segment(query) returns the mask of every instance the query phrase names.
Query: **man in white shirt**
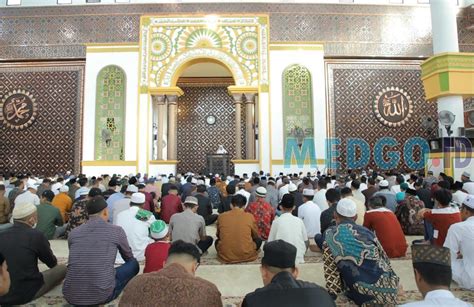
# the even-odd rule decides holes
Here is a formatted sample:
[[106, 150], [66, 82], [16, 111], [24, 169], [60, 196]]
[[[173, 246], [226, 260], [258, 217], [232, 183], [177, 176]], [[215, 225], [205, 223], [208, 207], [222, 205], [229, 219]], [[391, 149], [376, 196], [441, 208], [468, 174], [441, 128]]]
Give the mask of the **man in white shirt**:
[[461, 176], [461, 180], [463, 183], [463, 190], [467, 192], [468, 194], [473, 195], [474, 195], [474, 181], [473, 183], [470, 179], [470, 175], [471, 176], [469, 172], [464, 171]]
[[124, 197], [116, 201], [108, 207], [109, 215], [109, 221], [114, 224], [116, 224], [116, 222], [118, 214], [130, 208], [131, 197], [133, 194], [138, 192], [138, 187], [134, 185], [128, 185]]
[[[142, 209], [145, 202], [145, 194], [139, 192], [132, 195], [129, 209], [121, 212], [117, 215], [116, 225], [122, 227], [126, 234], [128, 242], [137, 261], [141, 261], [145, 260], [145, 250], [148, 244], [155, 242], [149, 236], [149, 226], [156, 220], [152, 213], [149, 211]], [[118, 262], [121, 263], [119, 253], [117, 257]]]
[[452, 197], [452, 201], [459, 205], [460, 206], [462, 205], [465, 199], [468, 195], [468, 194], [462, 191], [463, 187], [463, 183], [458, 181], [456, 181], [451, 187]]
[[279, 187], [279, 200], [280, 200], [284, 197], [282, 196], [289, 193], [289, 179], [286, 177], [285, 176], [282, 180], [283, 185]]
[[353, 180], [351, 183], [351, 188], [353, 196], [356, 199], [361, 203], [362, 203], [365, 205], [366, 200], [360, 189], [360, 181], [358, 180]]
[[415, 279], [418, 289], [422, 293], [424, 300], [422, 301], [410, 303], [401, 306], [410, 307], [421, 307], [446, 306], [467, 307], [472, 305], [464, 302], [454, 296], [449, 290], [451, 282], [451, 274], [450, 250], [446, 247], [441, 248], [434, 245], [412, 245], [412, 258], [415, 275]]
[[38, 188], [34, 185], [29, 184], [27, 187], [27, 190], [23, 193], [17, 196], [15, 200], [15, 206], [19, 204], [22, 204], [31, 203], [37, 206], [40, 205], [40, 200], [37, 194], [36, 195], [37, 189]]
[[444, 246], [450, 249], [451, 255], [452, 278], [460, 287], [471, 290], [474, 290], [474, 195], [468, 195], [462, 203], [461, 212], [462, 222], [451, 225], [448, 231]]
[[352, 189], [345, 187], [341, 189], [341, 198], [347, 198], [351, 200], [356, 204], [357, 212], [357, 218], [355, 222], [359, 225], [363, 225], [364, 219], [364, 218], [366, 211], [365, 203], [361, 201], [353, 196]]
[[318, 182], [318, 191], [315, 193], [313, 201], [320, 209], [321, 212], [329, 208], [326, 198], [327, 184], [327, 180], [329, 180], [325, 178], [321, 178]]
[[59, 194], [59, 190], [63, 185], [64, 183], [64, 179], [61, 177], [60, 177], [56, 180], [56, 184], [55, 182], [51, 187], [51, 189], [55, 195], [57, 195]]
[[401, 192], [400, 184], [404, 182], [405, 182], [404, 177], [402, 175], [398, 175], [396, 178], [395, 185], [392, 186], [390, 190], [394, 193], [397, 194], [397, 193]]
[[298, 209], [298, 217], [303, 220], [304, 224], [306, 228], [308, 237], [313, 238], [316, 234], [320, 233], [320, 221], [321, 209], [312, 201], [314, 197], [314, 189], [303, 189], [303, 197], [304, 203]]
[[238, 194], [245, 196], [247, 201], [245, 208], [249, 203], [249, 202], [251, 194], [247, 191], [245, 189], [245, 182], [239, 182], [238, 186], [238, 191], [235, 193]]
[[304, 256], [309, 245], [309, 242], [305, 226], [302, 220], [292, 215], [292, 211], [294, 210], [294, 197], [290, 194], [285, 194], [282, 199], [280, 205], [282, 212], [281, 216], [274, 220], [272, 224], [268, 240], [269, 242], [281, 239], [295, 246], [297, 249], [296, 263], [299, 264], [304, 263]]

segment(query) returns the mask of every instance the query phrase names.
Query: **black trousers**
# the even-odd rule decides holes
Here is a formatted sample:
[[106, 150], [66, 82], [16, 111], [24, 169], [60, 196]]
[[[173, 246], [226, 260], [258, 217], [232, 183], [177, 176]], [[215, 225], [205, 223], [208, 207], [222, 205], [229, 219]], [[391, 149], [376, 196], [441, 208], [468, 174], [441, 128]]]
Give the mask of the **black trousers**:
[[[263, 242], [263, 240], [259, 238], [254, 239], [253, 240], [256, 244], [256, 249], [257, 251], [261, 249], [260, 248]], [[219, 240], [218, 238], [215, 242], [215, 246], [217, 250], [217, 246], [219, 242]]]
[[209, 236], [206, 236], [204, 240], [200, 240], [197, 244], [202, 253], [205, 253], [213, 243], [213, 238]]
[[217, 218], [218, 218], [218, 214], [213, 214], [211, 215], [210, 215], [204, 218], [205, 220], [205, 222], [206, 226], [210, 225], [216, 222]]

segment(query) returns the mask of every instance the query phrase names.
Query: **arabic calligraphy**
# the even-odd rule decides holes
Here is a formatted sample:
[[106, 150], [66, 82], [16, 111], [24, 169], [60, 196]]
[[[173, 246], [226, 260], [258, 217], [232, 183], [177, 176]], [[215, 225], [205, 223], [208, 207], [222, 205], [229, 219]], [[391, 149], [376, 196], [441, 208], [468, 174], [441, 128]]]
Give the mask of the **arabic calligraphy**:
[[0, 105], [0, 119], [7, 127], [18, 130], [23, 129], [27, 127], [33, 123], [37, 114], [37, 106], [34, 97], [25, 91], [19, 90], [6, 94]]
[[380, 92], [376, 99], [374, 103], [374, 111], [378, 120], [382, 122], [382, 123], [391, 127], [396, 127], [400, 126], [406, 122], [411, 116], [413, 112], [413, 104], [409, 95], [399, 88], [392, 87], [384, 90]]

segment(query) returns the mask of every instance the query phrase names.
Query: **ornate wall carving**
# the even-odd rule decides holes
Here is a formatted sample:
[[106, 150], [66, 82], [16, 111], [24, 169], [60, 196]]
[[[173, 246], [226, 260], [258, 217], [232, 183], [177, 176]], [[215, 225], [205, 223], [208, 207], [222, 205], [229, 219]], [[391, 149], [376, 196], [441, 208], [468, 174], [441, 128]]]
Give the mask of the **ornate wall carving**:
[[[283, 85], [283, 115], [284, 133], [285, 163], [291, 164], [292, 154], [296, 155], [300, 152], [305, 156], [302, 156], [303, 161], [298, 161], [299, 163], [304, 161], [306, 154], [309, 158], [316, 157], [314, 144], [313, 104], [312, 81], [310, 72], [306, 67], [296, 64], [288, 67], [283, 71], [282, 79]], [[310, 165], [316, 165], [315, 158]]]
[[95, 116], [96, 120], [95, 131], [95, 160], [124, 160], [125, 111], [126, 89], [126, 76], [124, 71], [119, 66], [113, 65], [102, 68], [97, 76], [96, 97], [96, 112]]
[[[432, 55], [432, 51], [429, 15], [429, 7], [411, 6], [362, 5], [310, 4], [244, 3], [191, 3], [185, 4], [115, 5], [69, 6], [4, 9], [0, 11], [0, 58], [6, 59], [71, 58], [85, 58], [85, 43], [108, 43], [131, 42], [138, 43], [139, 38], [140, 16], [146, 14], [162, 15], [167, 14], [222, 14], [237, 13], [255, 14], [264, 13], [270, 15], [270, 41], [317, 41], [324, 42], [326, 56], [364, 56], [413, 57]], [[474, 31], [465, 29], [474, 23], [474, 15], [461, 12], [458, 18], [459, 39], [461, 51], [474, 52]]]
[[[218, 145], [223, 145], [230, 155], [233, 160], [235, 157], [235, 107], [232, 97], [228, 94], [226, 86], [187, 86], [179, 83], [185, 94], [178, 99], [178, 159], [180, 162], [178, 165], [178, 172], [203, 172], [206, 166], [206, 153], [214, 153], [217, 149]], [[243, 106], [241, 116], [242, 156], [245, 156], [245, 109]], [[214, 115], [216, 119], [215, 124], [210, 125], [205, 121], [208, 115]]]
[[59, 172], [63, 173], [69, 170], [79, 172], [80, 168], [81, 138], [81, 116], [84, 62], [70, 62], [69, 64], [47, 63], [33, 66], [29, 64], [25, 67], [16, 66], [10, 67], [0, 66], [0, 93], [5, 94], [19, 89], [27, 91], [34, 97], [38, 107], [36, 119], [29, 127], [21, 130], [12, 129], [0, 122], [0, 172], [29, 172], [40, 175], [53, 175]]
[[[371, 152], [368, 166], [375, 169], [374, 150], [377, 140], [383, 137], [392, 137], [400, 144], [389, 150], [399, 151], [401, 158], [397, 168], [406, 168], [403, 153], [403, 147], [406, 141], [413, 136], [428, 139], [437, 135], [437, 104], [424, 101], [424, 89], [420, 78], [421, 72], [418, 61], [388, 61], [370, 62], [364, 61], [340, 62], [332, 61], [327, 63], [328, 103], [329, 109], [330, 131], [332, 137], [341, 138], [340, 154], [337, 160], [343, 169], [346, 168], [347, 154], [347, 138], [360, 138], [368, 142]], [[410, 97], [413, 104], [413, 113], [409, 120], [399, 127], [391, 127], [378, 121], [373, 108], [373, 104], [379, 92], [392, 87], [397, 87], [404, 90]], [[416, 149], [414, 156], [417, 162], [420, 158], [420, 151]], [[431, 125], [427, 125], [428, 118], [435, 122]], [[356, 157], [360, 158], [360, 152], [356, 150]]]

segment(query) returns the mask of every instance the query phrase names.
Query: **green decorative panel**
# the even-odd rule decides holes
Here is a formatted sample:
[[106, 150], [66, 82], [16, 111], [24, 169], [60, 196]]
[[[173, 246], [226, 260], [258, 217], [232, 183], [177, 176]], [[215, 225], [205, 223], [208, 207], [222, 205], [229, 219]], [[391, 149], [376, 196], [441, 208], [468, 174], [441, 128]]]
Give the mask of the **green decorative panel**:
[[124, 140], [125, 118], [126, 76], [124, 71], [118, 66], [113, 65], [102, 68], [97, 77], [96, 100], [95, 143], [95, 160], [124, 160]]
[[305, 164], [311, 164], [312, 167], [316, 167], [316, 159], [314, 141], [313, 108], [311, 75], [309, 71], [306, 67], [296, 64], [286, 68], [283, 73], [283, 112], [284, 134], [284, 146], [285, 150], [284, 163], [287, 166], [296, 164], [301, 167]]

